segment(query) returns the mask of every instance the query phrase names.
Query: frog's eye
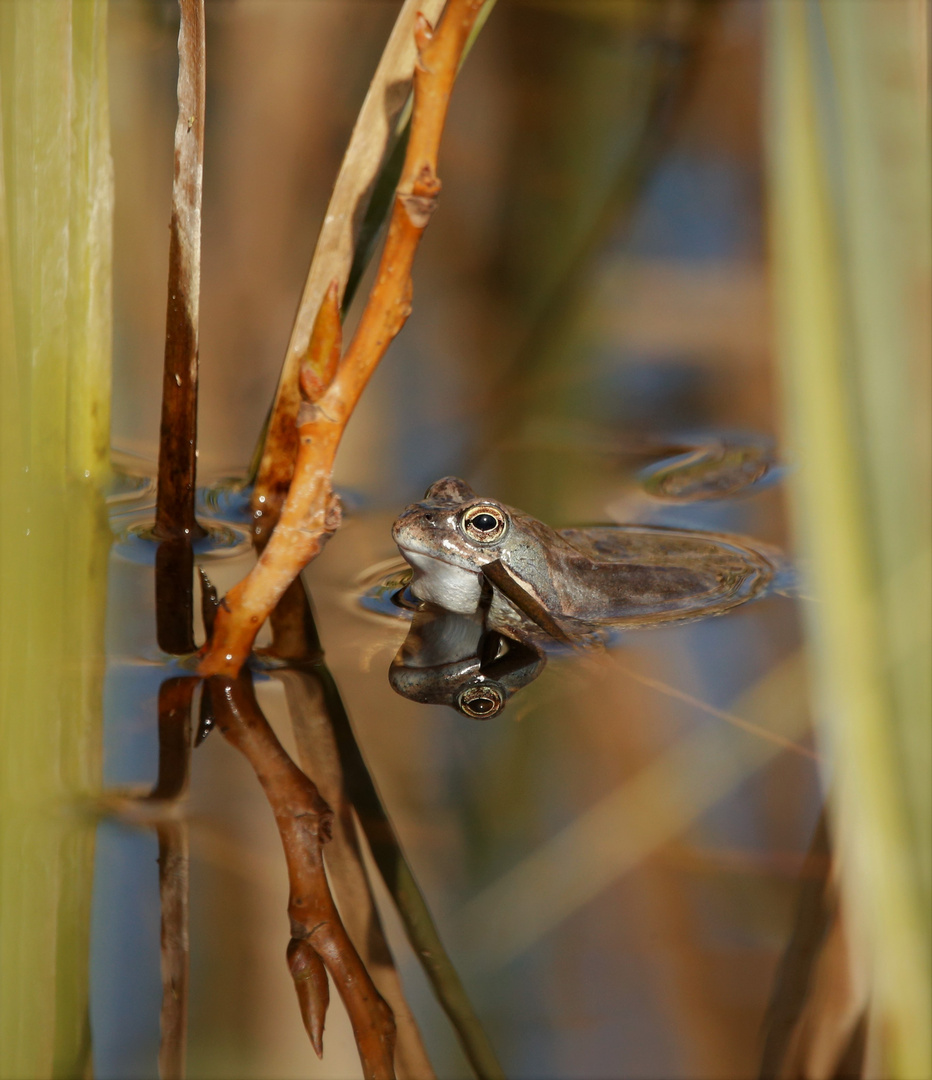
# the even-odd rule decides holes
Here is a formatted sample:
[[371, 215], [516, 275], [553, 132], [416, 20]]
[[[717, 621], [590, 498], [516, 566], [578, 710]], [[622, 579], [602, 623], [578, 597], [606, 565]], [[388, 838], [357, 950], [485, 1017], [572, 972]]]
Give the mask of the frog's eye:
[[490, 504], [481, 504], [469, 508], [463, 515], [461, 519], [461, 529], [469, 539], [484, 544], [496, 542], [505, 534], [508, 524], [507, 518], [498, 506]]
[[470, 687], [462, 692], [457, 699], [457, 709], [464, 714], [475, 719], [485, 720], [496, 716], [505, 707], [505, 696], [499, 688], [489, 683]]

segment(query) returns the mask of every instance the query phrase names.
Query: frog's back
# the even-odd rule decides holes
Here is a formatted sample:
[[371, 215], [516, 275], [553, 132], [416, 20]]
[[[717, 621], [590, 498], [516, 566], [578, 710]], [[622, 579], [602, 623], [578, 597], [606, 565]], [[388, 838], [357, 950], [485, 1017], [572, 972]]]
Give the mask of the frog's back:
[[658, 527], [621, 525], [560, 530], [560, 536], [587, 561], [587, 570], [577, 575], [576, 586], [563, 603], [563, 614], [587, 622], [620, 626], [657, 623], [718, 614], [763, 592], [774, 572], [768, 560], [734, 537]]

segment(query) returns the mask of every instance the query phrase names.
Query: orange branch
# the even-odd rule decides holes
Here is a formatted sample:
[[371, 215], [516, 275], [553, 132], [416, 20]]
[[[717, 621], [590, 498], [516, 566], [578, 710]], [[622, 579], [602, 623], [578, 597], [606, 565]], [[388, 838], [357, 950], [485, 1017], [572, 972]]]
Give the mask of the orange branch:
[[327, 361], [332, 348], [334, 311], [338, 309], [337, 287], [329, 289], [316, 320], [302, 374], [303, 403], [297, 417], [299, 444], [293, 479], [279, 519], [254, 569], [226, 595], [217, 613], [214, 632], [201, 661], [200, 674], [235, 676], [248, 655], [257, 632], [289, 585], [339, 525], [339, 507], [332, 490], [332, 465], [346, 424], [368, 380], [411, 311], [411, 269], [417, 246], [435, 207], [441, 185], [437, 175], [437, 156], [452, 88], [468, 35], [485, 0], [450, 0], [435, 33], [421, 15], [414, 30], [419, 53], [414, 82], [414, 102], [409, 143], [375, 283], [355, 334], [326, 390], [315, 400], [322, 372], [329, 374]]
[[253, 489], [252, 509], [261, 532], [270, 533], [289, 489], [298, 445], [296, 418], [301, 400], [297, 373], [318, 311], [329, 283], [336, 280], [341, 295], [351, 274], [360, 226], [396, 133], [396, 127], [411, 86], [417, 54], [413, 30], [419, 9], [435, 20], [443, 10], [445, 0], [404, 0], [371, 82], [352, 133], [325, 214], [293, 326], [267, 431], [263, 436], [262, 452]]

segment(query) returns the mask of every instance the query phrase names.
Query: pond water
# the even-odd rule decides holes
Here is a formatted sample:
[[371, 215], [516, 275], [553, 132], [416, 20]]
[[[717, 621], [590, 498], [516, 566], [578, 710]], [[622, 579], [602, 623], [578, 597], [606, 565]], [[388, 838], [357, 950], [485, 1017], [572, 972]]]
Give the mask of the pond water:
[[[800, 647], [799, 600], [783, 589], [791, 564], [776, 419], [765, 278], [758, 101], [760, 27], [752, 4], [727, 4], [705, 41], [696, 78], [662, 154], [634, 173], [625, 166], [646, 136], [642, 86], [665, 57], [692, 48], [679, 29], [627, 23], [620, 4], [596, 16], [501, 2], [462, 78], [441, 163], [444, 201], [418, 258], [413, 316], [365, 395], [342, 448], [336, 478], [347, 509], [344, 526], [304, 574], [328, 668], [382, 803], [503, 1072], [516, 1080], [754, 1076], [775, 969], [791, 930], [798, 873], [820, 806]], [[177, 767], [182, 801], [138, 799], [171, 779], [164, 695], [191, 677], [190, 663], [166, 659], [155, 643], [150, 490], [112, 505], [101, 809], [96, 829], [89, 982], [93, 1069], [98, 1078], [153, 1077], [159, 1068], [160, 1026], [173, 1024], [162, 990], [161, 917], [179, 895], [160, 894], [159, 862], [188, 853], [187, 936], [191, 947], [186, 1066], [189, 1077], [354, 1077], [362, 1074], [346, 1011], [334, 993], [320, 1063], [310, 1048], [286, 963], [288, 876], [270, 804], [246, 757], [214, 730]], [[316, 228], [342, 145], [391, 16], [380, 3], [218, 4], [211, 14], [203, 285], [200, 516], [215, 531], [195, 557], [222, 596], [251, 566], [243, 492], [221, 479], [243, 474], [271, 394]], [[406, 696], [417, 649], [404, 641], [411, 624], [389, 598], [404, 587], [390, 525], [432, 482], [449, 473], [561, 530], [597, 524], [639, 538], [704, 531], [743, 552], [744, 566], [777, 568], [777, 580], [718, 618], [612, 630], [610, 648], [521, 650], [474, 636], [458, 664], [483, 654], [508, 707], [469, 703], [486, 723], [438, 703], [436, 683]], [[165, 265], [174, 27], [151, 7], [115, 4], [112, 41], [117, 192], [115, 446], [154, 461]], [[409, 1005], [438, 1077], [470, 1076], [464, 1056], [411, 947], [372, 857], [363, 859]], [[260, 663], [253, 670], [257, 699], [283, 748], [325, 789], [327, 744], [316, 707], [297, 712], [294, 675]], [[243, 77], [274, 55], [274, 86]], [[318, 118], [294, 103], [324, 100], [330, 107]], [[441, 645], [474, 633], [441, 627]], [[348, 924], [352, 902], [336, 897]]]
[[[544, 669], [539, 638], [524, 666], [534, 669], [506, 710], [482, 725], [439, 704], [425, 706], [404, 699], [443, 700], [423, 691], [399, 696], [398, 657], [412, 657], [406, 609], [384, 599], [407, 582], [391, 552], [390, 513], [358, 509], [307, 576], [329, 662], [368, 764], [446, 945], [509, 1076], [674, 1075], [724, 1075], [753, 1061], [776, 956], [787, 929], [797, 864], [817, 804], [800, 665], [777, 648], [792, 629], [794, 600], [773, 593], [710, 621], [616, 631], [612, 651], [555, 649]], [[196, 747], [183, 817], [190, 846], [191, 994], [189, 1060], [193, 1075], [357, 1075], [354, 1043], [334, 1001], [322, 1067], [311, 1058], [285, 964], [287, 882], [271, 813], [250, 769], [216, 734]], [[91, 1019], [98, 1076], [149, 1076], [158, 1060], [160, 1005], [158, 838], [130, 812], [107, 819], [98, 829], [94, 894]], [[191, 667], [161, 660], [153, 639], [152, 542], [120, 523], [146, 510], [121, 506], [111, 555], [104, 782], [109, 790], [145, 789], [160, 774], [158, 695], [166, 677], [184, 676]], [[392, 950], [439, 1076], [467, 1075], [467, 1068], [378, 882]], [[741, 503], [656, 505], [650, 517], [754, 526], [767, 490]], [[301, 718], [291, 715], [277, 672], [256, 670], [258, 699], [283, 745], [300, 761]], [[247, 545], [200, 551], [197, 560], [223, 592], [251, 565]], [[206, 506], [241, 505], [205, 491]]]

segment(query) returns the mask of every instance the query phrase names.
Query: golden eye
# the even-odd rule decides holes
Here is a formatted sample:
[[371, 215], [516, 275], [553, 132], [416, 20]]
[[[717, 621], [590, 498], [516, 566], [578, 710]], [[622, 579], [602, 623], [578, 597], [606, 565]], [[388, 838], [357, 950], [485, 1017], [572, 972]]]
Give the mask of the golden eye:
[[464, 714], [472, 718], [483, 720], [491, 718], [498, 714], [504, 708], [505, 700], [503, 693], [496, 686], [489, 684], [483, 684], [465, 689], [460, 695], [457, 702], [458, 709]]
[[483, 544], [493, 543], [501, 539], [507, 530], [508, 522], [506, 517], [499, 507], [491, 504], [481, 504], [469, 508], [463, 515], [461, 519], [461, 529], [470, 540]]

